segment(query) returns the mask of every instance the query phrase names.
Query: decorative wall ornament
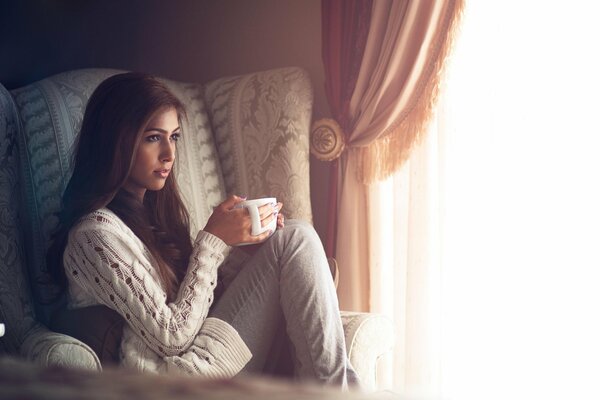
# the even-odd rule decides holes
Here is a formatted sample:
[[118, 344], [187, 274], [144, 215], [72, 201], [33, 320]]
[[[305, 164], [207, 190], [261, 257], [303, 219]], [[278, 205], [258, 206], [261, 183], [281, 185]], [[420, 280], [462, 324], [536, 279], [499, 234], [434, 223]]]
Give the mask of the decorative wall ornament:
[[325, 118], [314, 122], [311, 129], [310, 142], [310, 150], [313, 155], [320, 160], [325, 161], [331, 161], [337, 159], [342, 153], [345, 147], [345, 141], [342, 129], [336, 120]]

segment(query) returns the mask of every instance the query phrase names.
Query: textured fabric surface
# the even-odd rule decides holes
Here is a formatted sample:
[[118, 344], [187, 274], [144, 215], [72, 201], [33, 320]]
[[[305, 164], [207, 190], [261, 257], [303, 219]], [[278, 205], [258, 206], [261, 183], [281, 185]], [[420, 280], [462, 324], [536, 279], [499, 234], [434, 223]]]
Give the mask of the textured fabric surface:
[[302, 219], [312, 223], [309, 177], [309, 132], [312, 108], [312, 88], [307, 72], [298, 68], [286, 68], [241, 76], [221, 79], [208, 83], [205, 87], [205, 98], [213, 128], [227, 193], [245, 195], [249, 198], [275, 197], [284, 203], [283, 211], [287, 218]]
[[45, 366], [59, 365], [94, 370], [102, 370], [101, 364], [96, 354], [86, 345], [78, 340], [65, 335], [49, 331], [41, 325], [37, 325], [32, 331], [28, 332], [22, 345], [21, 354], [28, 360], [40, 365]]
[[393, 325], [391, 320], [381, 315], [376, 314], [352, 312], [342, 312], [341, 316], [344, 329], [347, 346], [348, 356], [357, 373], [361, 377], [361, 382], [366, 390], [372, 390], [376, 389], [376, 366], [378, 358], [392, 349], [394, 342], [394, 336]]
[[[57, 223], [56, 214], [60, 207], [60, 199], [70, 177], [73, 145], [81, 123], [87, 102], [93, 91], [101, 81], [114, 74], [122, 71], [102, 69], [89, 69], [69, 72], [56, 75], [12, 92], [21, 121], [22, 129], [19, 136], [21, 156], [21, 171], [27, 208], [25, 213], [24, 234], [29, 239], [25, 243], [28, 258], [27, 263], [34, 293], [37, 299], [45, 299], [49, 292], [48, 286], [40, 283], [48, 281], [45, 263], [45, 253], [50, 235]], [[164, 80], [177, 97], [188, 107], [189, 120], [183, 122], [183, 151], [179, 153], [176, 169], [184, 201], [190, 210], [192, 227], [197, 230], [203, 226], [215, 206], [224, 198], [222, 178], [216, 158], [216, 153], [202, 97], [202, 86]], [[42, 306], [36, 302], [37, 317], [46, 324], [55, 309]]]
[[23, 254], [21, 224], [18, 213], [20, 209], [17, 132], [19, 128], [16, 110], [9, 93], [0, 84], [0, 263], [0, 321], [5, 324], [6, 333], [0, 340], [0, 353], [20, 354], [29, 360], [44, 365], [62, 365], [79, 366], [84, 368], [99, 369], [100, 365], [96, 355], [89, 348], [78, 341], [64, 335], [52, 333], [35, 321], [30, 289], [29, 288]]
[[313, 227], [306, 221], [290, 219], [286, 221], [285, 227], [277, 230], [257, 251], [243, 263], [237, 276], [211, 310], [210, 315], [228, 322], [237, 330], [253, 354], [253, 358], [243, 369], [247, 372], [261, 372], [279, 355], [272, 352], [271, 345], [275, 342], [281, 323], [285, 324], [287, 334], [294, 350], [295, 375], [298, 379], [325, 382], [342, 387], [357, 383], [358, 379], [348, 361], [338, 302], [328, 263], [320, 239]]
[[25, 249], [27, 256], [27, 266], [35, 299], [36, 317], [46, 324], [54, 308], [41, 306], [40, 300], [47, 299], [52, 290], [46, 283], [48, 279], [45, 264], [45, 252], [52, 231], [58, 222], [55, 215], [59, 210], [62, 193], [70, 177], [71, 157], [72, 146], [83, 117], [84, 108], [94, 88], [105, 78], [117, 72], [108, 70], [96, 73], [84, 70], [76, 72], [61, 74], [13, 91], [13, 96], [20, 118], [21, 129], [18, 136], [20, 155], [21, 188], [24, 193], [22, 216]]
[[25, 271], [24, 255], [22, 249], [19, 214], [19, 176], [17, 134], [19, 128], [18, 115], [10, 94], [0, 84], [0, 320], [5, 326], [5, 334], [0, 340], [0, 353], [18, 353], [24, 333], [33, 327], [35, 323], [29, 287]]
[[355, 400], [398, 399], [403, 397], [390, 392], [371, 393], [347, 392], [321, 386], [304, 384], [300, 385], [292, 382], [251, 376], [244, 376], [233, 379], [211, 380], [203, 380], [198, 378], [173, 375], [167, 376], [155, 376], [122, 369], [108, 369], [100, 373], [58, 367], [48, 368], [34, 367], [21, 361], [8, 358], [0, 359], [0, 398], [5, 400], [38, 399], [56, 399], [67, 400], [94, 399], [103, 400], [107, 399], [184, 400], [212, 399], [227, 400], [305, 400], [312, 399], [335, 400]]
[[71, 231], [64, 254], [65, 272], [69, 281], [69, 306], [75, 308], [98, 304], [103, 304], [117, 311], [126, 320], [121, 345], [121, 365], [144, 371], [175, 371], [198, 375], [216, 377], [227, 377], [237, 374], [251, 357], [250, 352], [235, 330], [224, 322], [207, 317], [217, 279], [217, 270], [229, 251], [229, 247], [217, 237], [204, 231], [199, 231], [195, 241], [186, 274], [182, 281], [175, 301], [168, 303], [165, 291], [154, 267], [153, 259], [141, 241], [122, 220], [111, 211], [105, 208], [87, 214]]

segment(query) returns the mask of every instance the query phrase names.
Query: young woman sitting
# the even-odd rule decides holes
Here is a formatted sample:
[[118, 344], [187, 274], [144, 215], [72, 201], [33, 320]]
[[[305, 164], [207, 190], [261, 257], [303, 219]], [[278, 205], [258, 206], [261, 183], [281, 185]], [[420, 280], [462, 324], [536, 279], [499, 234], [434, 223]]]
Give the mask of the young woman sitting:
[[126, 73], [110, 77], [99, 85], [89, 100], [77, 142], [73, 173], [64, 194], [60, 222], [47, 257], [51, 270], [68, 291], [69, 308], [75, 309], [102, 304], [117, 312], [125, 320], [119, 354], [120, 364], [143, 371], [166, 373], [174, 371], [206, 377], [231, 377], [242, 372], [260, 373], [270, 369], [281, 351], [273, 345], [283, 333], [290, 342], [295, 377], [340, 386], [359, 385], [357, 376], [348, 360], [335, 290], [321, 242], [311, 225], [299, 220], [284, 221], [281, 203], [264, 205], [259, 209], [263, 227], [277, 218], [277, 231], [251, 236], [251, 217], [245, 208], [233, 208], [245, 198], [233, 195], [215, 208], [204, 228], [191, 236], [188, 214], [179, 195], [174, 172], [179, 137], [194, 132], [182, 132], [180, 123], [185, 116], [184, 106], [159, 80], [144, 74]]

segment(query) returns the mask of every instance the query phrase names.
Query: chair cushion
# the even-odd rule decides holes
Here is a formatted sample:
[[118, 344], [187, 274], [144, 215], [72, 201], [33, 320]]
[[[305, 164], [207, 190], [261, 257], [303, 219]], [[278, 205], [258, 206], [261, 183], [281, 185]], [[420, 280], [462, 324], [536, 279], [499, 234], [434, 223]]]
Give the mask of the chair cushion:
[[124, 319], [115, 311], [103, 305], [99, 305], [76, 309], [59, 309], [53, 316], [50, 323], [50, 329], [56, 332], [65, 334], [75, 338], [88, 345], [96, 354], [100, 360], [103, 366], [110, 365], [117, 365], [119, 362], [119, 350], [123, 331]]
[[[41, 304], [52, 289], [47, 283], [49, 279], [45, 265], [45, 255], [51, 233], [55, 228], [62, 195], [70, 177], [73, 145], [81, 124], [86, 104], [93, 91], [101, 81], [112, 75], [123, 71], [103, 69], [85, 69], [60, 74], [12, 91], [21, 124], [19, 136], [20, 158], [25, 209], [22, 213], [24, 217], [23, 235], [28, 239], [25, 243], [29, 273], [36, 305], [37, 318], [47, 324], [56, 306]], [[187, 107], [188, 120], [183, 122], [182, 150], [178, 153], [178, 178], [182, 196], [190, 213], [193, 233], [204, 226], [214, 206], [218, 205], [224, 198], [224, 184], [204, 106], [202, 85], [181, 83], [165, 80], [165, 82]]]

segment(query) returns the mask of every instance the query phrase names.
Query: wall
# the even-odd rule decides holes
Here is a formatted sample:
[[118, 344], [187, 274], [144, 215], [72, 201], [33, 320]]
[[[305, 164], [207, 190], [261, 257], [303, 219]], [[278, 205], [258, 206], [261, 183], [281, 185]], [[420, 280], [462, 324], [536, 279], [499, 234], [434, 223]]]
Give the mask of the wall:
[[[64, 0], [13, 0], [0, 3], [0, 82], [10, 89], [30, 83], [50, 75], [72, 69], [90, 67], [106, 67], [143, 71], [174, 79], [203, 82], [219, 77], [288, 66], [300, 66], [308, 71], [313, 82], [315, 96], [314, 117], [328, 116], [328, 110], [323, 87], [324, 78], [320, 52], [320, 0], [178, 0], [169, 2], [160, 0], [98, 1]], [[311, 158], [311, 183], [314, 224], [322, 239], [325, 239], [328, 165]]]

